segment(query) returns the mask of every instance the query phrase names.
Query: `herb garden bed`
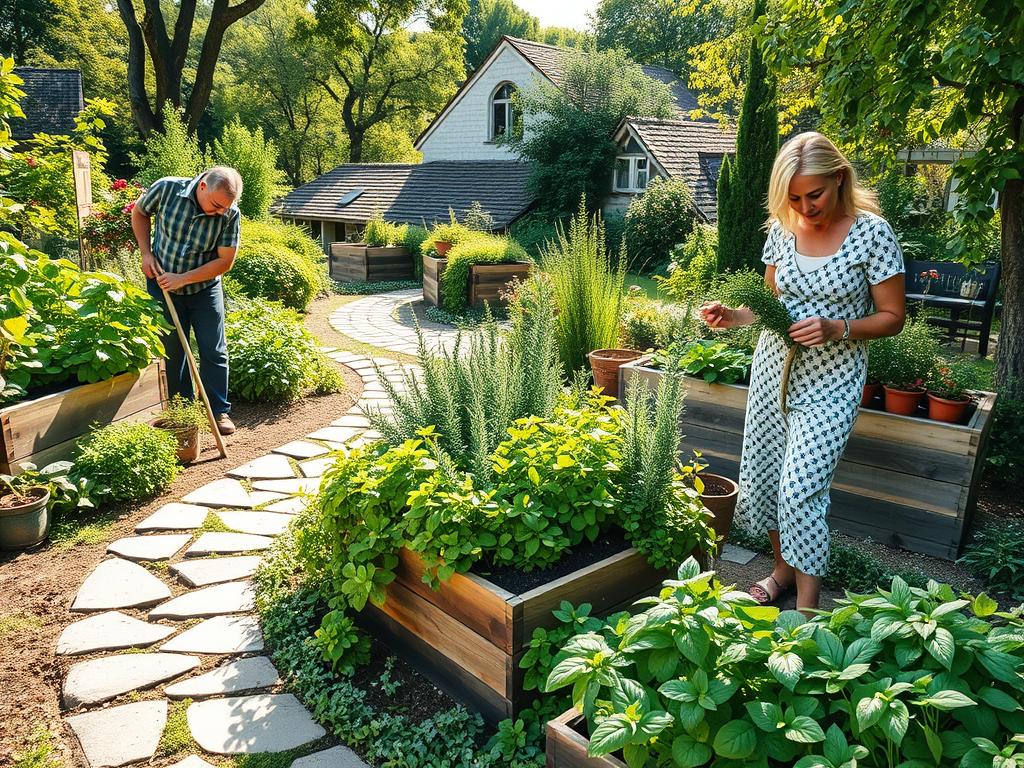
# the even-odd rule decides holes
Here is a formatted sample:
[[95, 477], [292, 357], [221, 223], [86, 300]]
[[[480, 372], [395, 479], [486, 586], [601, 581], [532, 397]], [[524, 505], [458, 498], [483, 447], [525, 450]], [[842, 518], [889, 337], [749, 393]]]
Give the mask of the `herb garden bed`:
[[470, 267], [469, 304], [475, 307], [483, 306], [485, 301], [492, 305], [504, 304], [503, 294], [506, 290], [508, 283], [516, 279], [523, 280], [528, 276], [533, 265], [529, 262], [521, 263], [485, 264], [475, 264]]
[[582, 733], [586, 726], [582, 714], [575, 709], [571, 709], [546, 724], [546, 768], [625, 768], [625, 763], [615, 757], [607, 756], [596, 758], [588, 757], [589, 739]]
[[76, 386], [51, 394], [0, 408], [0, 473], [11, 474], [19, 472], [21, 463], [30, 462], [41, 467], [52, 462], [68, 458], [73, 452], [78, 440], [95, 424], [103, 425], [121, 421], [144, 421], [160, 409], [167, 398], [165, 363], [160, 359], [138, 373], [125, 373], [100, 382]]
[[363, 244], [355, 244], [336, 242], [331, 244], [329, 266], [331, 278], [339, 282], [377, 282], [399, 280], [410, 280], [414, 278], [414, 265], [410, 249], [403, 246], [374, 247]]
[[[986, 453], [996, 394], [983, 392], [965, 425], [950, 424], [862, 408], [833, 480], [830, 523], [836, 530], [946, 559], [956, 559], [973, 514]], [[748, 388], [742, 385], [708, 384], [698, 378], [686, 377], [686, 407], [680, 424], [689, 444], [712, 461], [714, 471], [735, 477], [738, 473]], [[648, 356], [620, 368], [620, 388], [638, 376], [654, 389], [663, 372], [646, 366]]]
[[423, 254], [423, 295], [425, 303], [440, 308], [442, 301], [442, 276], [447, 264], [447, 259], [435, 257]]
[[387, 588], [387, 599], [381, 609], [368, 605], [361, 617], [379, 637], [443, 689], [495, 722], [514, 715], [537, 695], [524, 693], [519, 663], [535, 628], [551, 628], [558, 623], [551, 613], [563, 602], [592, 604], [594, 615], [604, 615], [628, 607], [632, 602], [655, 591], [668, 573], [651, 567], [637, 551], [629, 548], [520, 594], [514, 594], [473, 573], [456, 574], [435, 591], [422, 581], [424, 566], [418, 555], [407, 549], [402, 550], [396, 578]]

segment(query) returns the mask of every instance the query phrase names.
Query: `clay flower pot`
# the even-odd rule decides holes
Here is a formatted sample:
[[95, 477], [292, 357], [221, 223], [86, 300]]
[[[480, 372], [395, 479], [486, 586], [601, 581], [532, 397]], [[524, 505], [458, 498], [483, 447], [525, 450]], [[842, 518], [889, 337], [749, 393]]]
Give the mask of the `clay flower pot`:
[[964, 415], [971, 398], [965, 398], [961, 400], [952, 400], [940, 397], [929, 392], [927, 396], [928, 400], [928, 417], [932, 420], [953, 423], [963, 423]]
[[177, 453], [178, 461], [183, 464], [188, 464], [196, 460], [201, 450], [201, 436], [198, 427], [178, 427], [168, 426], [161, 418], [151, 422], [153, 426], [171, 433], [176, 439], [178, 443]]
[[924, 393], [924, 388], [919, 388], [911, 390], [895, 388], [886, 385], [884, 389], [885, 395], [885, 410], [890, 413], [909, 416], [915, 415]]
[[452, 243], [444, 241], [435, 241], [434, 243], [435, 249], [439, 257], [443, 258], [452, 247]]
[[716, 535], [720, 537], [718, 544], [720, 554], [725, 546], [734, 516], [738, 495], [738, 484], [730, 479], [716, 474], [702, 473], [698, 476], [704, 484], [704, 490], [700, 496], [702, 503], [713, 514], [710, 524]]
[[5, 550], [23, 549], [37, 545], [46, 539], [50, 525], [50, 518], [48, 506], [50, 498], [49, 490], [44, 487], [27, 488], [20, 498], [14, 494], [0, 495], [0, 549]]
[[864, 408], [868, 408], [873, 406], [876, 398], [882, 394], [882, 385], [879, 383], [866, 383], [864, 386], [860, 405]]
[[603, 394], [618, 399], [619, 395], [619, 366], [637, 359], [643, 355], [642, 351], [625, 349], [599, 349], [589, 353], [588, 357], [593, 373], [595, 385], [602, 388]]

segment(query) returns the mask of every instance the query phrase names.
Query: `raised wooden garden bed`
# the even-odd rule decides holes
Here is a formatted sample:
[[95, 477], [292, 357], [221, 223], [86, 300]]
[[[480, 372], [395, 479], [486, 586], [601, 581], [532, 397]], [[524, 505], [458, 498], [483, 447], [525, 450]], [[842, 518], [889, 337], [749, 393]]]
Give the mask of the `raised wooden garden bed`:
[[581, 732], [584, 722], [582, 714], [573, 708], [546, 724], [546, 768], [626, 768], [626, 764], [614, 757], [608, 756], [597, 758], [588, 757], [589, 740]]
[[79, 438], [88, 432], [92, 424], [102, 425], [126, 420], [133, 421], [147, 420], [162, 408], [162, 403], [168, 399], [164, 360], [153, 363], [139, 373], [126, 373], [101, 382], [76, 386], [59, 392], [0, 408], [0, 473], [10, 474], [20, 472], [20, 463], [31, 462], [40, 468], [52, 462], [71, 458]]
[[523, 671], [518, 666], [535, 628], [556, 626], [557, 620], [551, 615], [564, 599], [575, 605], [586, 602], [593, 606], [593, 615], [603, 616], [625, 608], [638, 599], [654, 593], [671, 573], [651, 568], [640, 554], [630, 548], [521, 594], [513, 594], [473, 573], [457, 574], [436, 592], [421, 580], [424, 568], [418, 555], [406, 549], [401, 552], [397, 578], [388, 587], [388, 598], [381, 609], [370, 605], [361, 614], [362, 620], [384, 641], [455, 698], [480, 712], [493, 723], [514, 715], [538, 694], [522, 691]]
[[[991, 427], [995, 393], [982, 393], [967, 424], [956, 425], [862, 408], [832, 483], [830, 524], [835, 530], [950, 560], [957, 557], [975, 507]], [[748, 388], [743, 385], [706, 384], [703, 380], [686, 377], [686, 405], [680, 428], [686, 436], [686, 448], [700, 450], [716, 473], [738, 478]], [[662, 372], [645, 366], [649, 356], [620, 367], [620, 388], [624, 388], [637, 375], [655, 389]]]
[[414, 278], [414, 265], [410, 250], [403, 246], [380, 247], [340, 242], [335, 242], [330, 245], [329, 271], [331, 278], [339, 282], [379, 282], [397, 280], [410, 280]]
[[[517, 278], [523, 280], [528, 276], [533, 265], [527, 262], [517, 263], [471, 265], [467, 289], [467, 299], [469, 306], [482, 307], [485, 301], [492, 306], [500, 305], [506, 303], [502, 295], [508, 283]], [[443, 306], [443, 273], [447, 265], [447, 259], [423, 255], [423, 294], [425, 303], [435, 306]]]

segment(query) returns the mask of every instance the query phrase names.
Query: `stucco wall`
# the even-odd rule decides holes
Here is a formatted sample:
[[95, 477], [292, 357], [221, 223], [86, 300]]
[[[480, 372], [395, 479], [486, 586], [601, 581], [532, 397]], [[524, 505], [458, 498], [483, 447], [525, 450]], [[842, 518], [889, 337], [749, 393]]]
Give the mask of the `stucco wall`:
[[517, 155], [489, 140], [490, 120], [490, 98], [501, 83], [512, 82], [521, 90], [538, 78], [537, 71], [516, 52], [506, 45], [491, 63], [459, 98], [457, 102], [444, 118], [434, 126], [433, 130], [419, 148], [423, 154], [423, 163], [442, 160], [501, 160], [516, 159]]

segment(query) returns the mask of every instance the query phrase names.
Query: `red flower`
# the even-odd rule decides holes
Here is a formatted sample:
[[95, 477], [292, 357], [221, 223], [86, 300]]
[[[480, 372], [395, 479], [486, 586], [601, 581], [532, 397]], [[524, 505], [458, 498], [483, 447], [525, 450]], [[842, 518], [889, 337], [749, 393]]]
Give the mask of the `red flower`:
[[130, 203], [123, 207], [123, 213], [127, 214], [131, 213], [135, 205], [135, 201]]
[[128, 184], [127, 180], [123, 179], [118, 179], [111, 184], [111, 189], [115, 191], [119, 191], [127, 188]]
[[34, 157], [31, 156], [26, 158], [25, 162], [29, 167], [33, 168], [37, 167], [38, 164]]

